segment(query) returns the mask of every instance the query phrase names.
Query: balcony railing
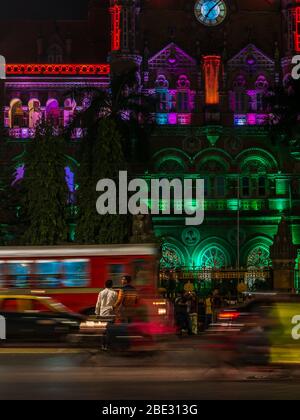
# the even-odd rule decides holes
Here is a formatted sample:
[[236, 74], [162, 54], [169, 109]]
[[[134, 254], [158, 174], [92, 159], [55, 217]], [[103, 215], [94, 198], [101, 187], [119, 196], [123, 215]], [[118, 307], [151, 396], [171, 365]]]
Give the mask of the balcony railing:
[[[20, 128], [21, 127], [17, 127], [15, 128], [10, 128], [9, 131], [9, 137], [16, 139], [29, 139], [34, 138], [35, 134], [35, 129], [33, 128], [24, 127]], [[71, 138], [74, 139], [79, 139], [83, 137], [84, 135], [84, 129], [80, 128], [75, 128], [72, 133]], [[53, 135], [57, 136], [63, 133], [63, 129], [54, 127], [53, 130]]]

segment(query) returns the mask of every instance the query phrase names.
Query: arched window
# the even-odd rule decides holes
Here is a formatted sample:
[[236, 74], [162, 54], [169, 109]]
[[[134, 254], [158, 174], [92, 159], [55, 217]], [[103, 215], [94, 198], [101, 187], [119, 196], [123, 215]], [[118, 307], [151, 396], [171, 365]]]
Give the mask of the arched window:
[[160, 262], [161, 268], [170, 269], [175, 269], [184, 266], [184, 258], [181, 252], [175, 245], [168, 243], [164, 243], [162, 247], [162, 257]]
[[178, 78], [177, 85], [177, 101], [176, 99], [177, 107], [177, 112], [180, 113], [186, 113], [191, 112], [190, 101], [190, 82], [186, 75], [182, 75]]
[[233, 90], [231, 93], [231, 110], [237, 114], [245, 114], [248, 112], [249, 108], [249, 97], [246, 90], [246, 79], [244, 75], [238, 75], [234, 81], [233, 86]]
[[158, 76], [155, 83], [157, 96], [158, 96], [158, 105], [157, 112], [166, 112], [170, 111], [170, 106], [169, 87], [169, 83], [165, 76], [163, 75], [158, 75]]
[[9, 124], [10, 128], [18, 128], [25, 127], [25, 115], [23, 109], [22, 103], [20, 99], [13, 99], [10, 104], [9, 117]]
[[40, 121], [41, 115], [40, 101], [37, 99], [31, 99], [28, 104], [29, 114], [29, 128], [35, 128], [39, 121]]
[[248, 290], [255, 290], [258, 283], [266, 283], [266, 279], [264, 275], [264, 271], [270, 269], [268, 268], [272, 266], [272, 262], [270, 258], [270, 253], [269, 248], [264, 245], [257, 245], [249, 252], [246, 263], [247, 267], [247, 272], [245, 282], [248, 286]]
[[224, 251], [221, 247], [217, 246], [210, 246], [212, 247], [207, 247], [202, 253], [200, 259], [200, 265], [202, 268], [217, 269], [225, 268], [228, 264], [228, 261], [226, 255]]
[[251, 110], [254, 112], [264, 112], [265, 108], [265, 102], [264, 100], [265, 94], [269, 86], [269, 84], [265, 76], [263, 75], [259, 75], [255, 83], [255, 88], [253, 91], [249, 91], [251, 98]]
[[60, 118], [60, 111], [58, 101], [55, 99], [50, 99], [47, 101], [46, 108], [46, 116], [47, 120], [52, 123], [54, 127], [58, 127], [60, 122], [59, 120]]

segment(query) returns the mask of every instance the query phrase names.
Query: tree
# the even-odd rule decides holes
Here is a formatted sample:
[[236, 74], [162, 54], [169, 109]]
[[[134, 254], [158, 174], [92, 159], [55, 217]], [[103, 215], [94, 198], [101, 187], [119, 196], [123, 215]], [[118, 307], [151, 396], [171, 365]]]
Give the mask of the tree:
[[81, 100], [83, 95], [89, 99], [89, 104], [82, 112], [75, 116], [69, 127], [69, 132], [79, 126], [85, 128], [88, 133], [87, 140], [92, 142], [98, 129], [98, 122], [103, 119], [109, 119], [114, 121], [119, 132], [124, 140], [122, 144], [124, 155], [127, 161], [131, 163], [135, 161], [146, 160], [148, 156], [148, 139], [154, 127], [153, 116], [155, 112], [156, 99], [141, 92], [136, 65], [125, 69], [123, 68], [118, 72], [112, 72], [110, 88], [105, 90], [94, 88], [86, 88], [78, 89], [72, 93], [76, 98]]
[[[13, 186], [13, 181], [14, 171], [13, 166], [2, 161], [0, 164], [0, 245], [3, 246], [14, 242], [20, 230], [21, 224], [20, 220], [18, 218], [18, 203], [19, 196], [17, 192], [18, 186]], [[0, 148], [0, 155], [3, 156], [7, 153], [6, 148], [6, 144], [2, 141]]]
[[99, 215], [96, 210], [96, 203], [98, 196], [96, 190], [97, 182], [102, 179], [118, 179], [119, 171], [126, 170], [127, 165], [124, 156], [122, 145], [122, 138], [117, 128], [116, 122], [111, 117], [97, 121], [97, 130], [93, 142], [83, 141], [82, 145], [81, 154], [79, 176], [79, 193], [78, 197], [79, 207], [79, 214], [76, 232], [76, 241], [85, 244], [93, 244], [97, 243], [106, 244], [123, 243], [128, 239], [129, 233], [130, 221], [128, 217], [124, 215]]
[[276, 145], [287, 145], [300, 146], [300, 131], [299, 127], [300, 113], [300, 104], [299, 100], [300, 94], [300, 80], [296, 81], [297, 80], [290, 79], [284, 86], [280, 86], [272, 92], [268, 92], [265, 98], [265, 101], [270, 111], [270, 132], [271, 138]]
[[53, 135], [53, 127], [50, 121], [43, 121], [36, 127], [36, 135], [27, 151], [25, 158], [25, 166], [26, 170], [24, 182], [24, 196], [22, 210], [23, 217], [27, 224], [27, 228], [24, 237], [24, 242], [29, 245], [55, 245], [67, 241], [68, 237], [67, 206], [68, 189], [65, 180], [65, 165], [66, 161], [65, 152], [65, 141], [62, 137]]

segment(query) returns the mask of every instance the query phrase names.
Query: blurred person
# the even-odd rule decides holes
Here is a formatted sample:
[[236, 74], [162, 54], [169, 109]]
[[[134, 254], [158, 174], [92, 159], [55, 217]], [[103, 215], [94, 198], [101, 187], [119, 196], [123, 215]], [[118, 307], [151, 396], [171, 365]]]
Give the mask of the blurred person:
[[104, 289], [99, 293], [97, 302], [95, 312], [96, 315], [102, 317], [110, 317], [114, 315], [114, 307], [117, 301], [118, 297], [118, 296], [117, 292], [113, 290], [113, 281], [111, 280], [107, 280], [105, 284], [105, 289]]
[[205, 300], [205, 329], [209, 329], [208, 328], [212, 322], [213, 310], [213, 301], [212, 294], [209, 294]]
[[205, 326], [205, 301], [203, 298], [199, 298], [198, 303], [198, 331], [203, 331]]
[[221, 309], [222, 305], [222, 299], [220, 295], [219, 289], [215, 289], [213, 293], [212, 299], [213, 315], [212, 321], [215, 322], [217, 318], [218, 311]]
[[129, 323], [133, 321], [135, 315], [138, 302], [138, 294], [136, 288], [132, 284], [132, 277], [127, 275], [122, 277], [122, 287], [119, 292], [117, 300], [114, 306], [119, 315], [121, 322]]
[[180, 332], [181, 336], [183, 332], [188, 332], [189, 335], [192, 334], [190, 323], [190, 319], [188, 311], [188, 303], [186, 294], [183, 292], [181, 292], [175, 301], [175, 317], [176, 323], [180, 330]]
[[188, 293], [187, 296], [188, 312], [190, 320], [190, 328], [191, 332], [193, 335], [197, 335], [198, 331], [198, 322], [197, 303], [197, 298], [195, 294], [196, 293]]

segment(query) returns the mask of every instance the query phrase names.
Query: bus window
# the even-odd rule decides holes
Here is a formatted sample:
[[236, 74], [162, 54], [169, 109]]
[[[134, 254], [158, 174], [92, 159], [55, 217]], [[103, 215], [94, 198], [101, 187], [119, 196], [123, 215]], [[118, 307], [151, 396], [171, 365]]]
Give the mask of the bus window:
[[11, 287], [20, 288], [24, 288], [29, 287], [30, 275], [32, 270], [31, 269], [33, 262], [34, 261], [9, 261], [8, 264], [8, 278], [9, 286]]
[[0, 288], [4, 288], [5, 286], [5, 276], [4, 265], [4, 261], [0, 261]]
[[126, 266], [122, 264], [109, 264], [108, 267], [108, 279], [111, 279], [113, 282], [114, 287], [122, 287], [121, 280], [123, 276], [128, 274], [128, 272], [126, 272]]
[[61, 287], [62, 277], [62, 264], [58, 261], [45, 260], [41, 260], [36, 262], [36, 268], [35, 272], [36, 276], [36, 282], [35, 286], [40, 287], [53, 288], [57, 287]]
[[89, 285], [89, 260], [63, 260], [63, 270], [64, 276], [63, 285], [66, 287], [85, 287]]
[[133, 266], [134, 279], [135, 283], [137, 286], [148, 287], [152, 287], [153, 285], [153, 263], [150, 261], [142, 259], [139, 259], [134, 261]]

